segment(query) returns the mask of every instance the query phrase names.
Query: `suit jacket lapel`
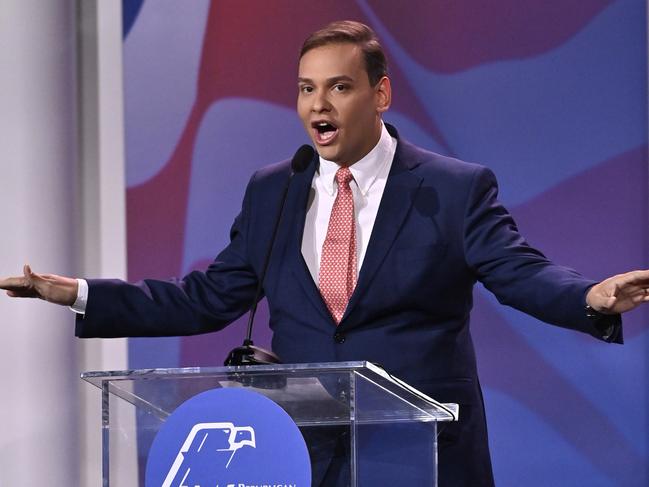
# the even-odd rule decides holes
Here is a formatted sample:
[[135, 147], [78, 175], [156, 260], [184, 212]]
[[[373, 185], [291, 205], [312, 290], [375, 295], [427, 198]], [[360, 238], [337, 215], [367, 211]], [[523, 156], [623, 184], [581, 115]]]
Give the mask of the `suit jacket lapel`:
[[[356, 286], [340, 325], [343, 325], [362, 295], [370, 288], [373, 278], [400, 231], [408, 213], [411, 209], [422, 180], [419, 176], [410, 171], [420, 163], [417, 151], [412, 150], [412, 146], [399, 138], [395, 129], [388, 125], [388, 129], [392, 135], [398, 139], [397, 149], [386, 184], [368, 246]], [[295, 217], [293, 221], [289, 243], [288, 255], [290, 260], [289, 265], [296, 279], [301, 285], [308, 298], [319, 312], [335, 326], [332, 318], [302, 256], [301, 246], [305, 223], [308, 199], [318, 162], [316, 156], [315, 160], [306, 171], [294, 176], [290, 193], [291, 199], [286, 209], [293, 209]]]
[[293, 195], [291, 205], [287, 205], [287, 209], [293, 209], [295, 212], [289, 243], [289, 248], [288, 255], [290, 259], [290, 267], [296, 279], [301, 285], [305, 293], [316, 309], [322, 314], [324, 318], [331, 321], [333, 326], [333, 321], [317, 287], [311, 275], [302, 255], [301, 249], [307, 209], [309, 194], [311, 190], [313, 177], [317, 167], [318, 159], [316, 154], [315, 159], [306, 171], [295, 175], [293, 179], [291, 191]]
[[418, 162], [415, 154], [410, 154], [410, 145], [399, 140], [396, 152], [379, 207], [377, 215], [359, 275], [356, 287], [341, 321], [342, 326], [345, 322], [346, 318], [352, 313], [361, 296], [371, 288], [373, 278], [400, 231], [413, 204], [417, 192], [422, 182], [422, 178], [410, 171]]

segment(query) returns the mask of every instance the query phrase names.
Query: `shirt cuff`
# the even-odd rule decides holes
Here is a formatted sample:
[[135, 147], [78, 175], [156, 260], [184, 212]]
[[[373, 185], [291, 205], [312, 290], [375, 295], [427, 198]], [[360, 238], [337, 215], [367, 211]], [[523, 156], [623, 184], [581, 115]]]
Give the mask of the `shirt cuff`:
[[69, 306], [71, 310], [78, 314], [85, 314], [87, 305], [88, 295], [88, 282], [84, 279], [77, 279], [78, 285], [78, 290], [76, 299], [72, 306]]

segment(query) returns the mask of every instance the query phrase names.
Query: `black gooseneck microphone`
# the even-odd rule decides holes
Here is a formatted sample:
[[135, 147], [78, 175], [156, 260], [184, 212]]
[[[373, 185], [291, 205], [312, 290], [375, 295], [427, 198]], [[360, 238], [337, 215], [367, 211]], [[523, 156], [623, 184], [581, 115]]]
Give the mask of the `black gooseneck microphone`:
[[247, 326], [247, 334], [242, 346], [232, 349], [223, 365], [230, 366], [274, 364], [282, 363], [280, 358], [273, 352], [254, 346], [252, 339], [253, 322], [268, 266], [276, 238], [278, 229], [281, 223], [285, 204], [290, 184], [294, 175], [303, 172], [309, 165], [314, 158], [315, 152], [311, 146], [304, 144], [297, 150], [291, 161], [291, 172], [284, 188], [279, 211], [262, 268], [253, 302], [250, 311]]

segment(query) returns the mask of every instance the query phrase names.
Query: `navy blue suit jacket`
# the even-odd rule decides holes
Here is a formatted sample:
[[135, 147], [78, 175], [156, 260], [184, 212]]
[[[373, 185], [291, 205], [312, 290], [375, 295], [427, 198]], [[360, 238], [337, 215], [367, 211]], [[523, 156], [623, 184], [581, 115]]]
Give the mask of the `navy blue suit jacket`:
[[[422, 150], [400, 139], [354, 293], [339, 327], [335, 326], [300, 253], [307, 202], [317, 161], [292, 179], [286, 207], [263, 289], [269, 304], [273, 350], [287, 363], [365, 360], [381, 364], [387, 371], [443, 402], [458, 402], [461, 408], [460, 422], [446, 429], [440, 440], [440, 485], [491, 485], [492, 479], [483, 406], [469, 326], [473, 286], [479, 279], [500, 301], [550, 323], [574, 329], [603, 338], [584, 313], [585, 293], [595, 283], [568, 269], [551, 263], [521, 237], [512, 218], [497, 199], [497, 182], [489, 169]], [[167, 281], [148, 280], [135, 284], [109, 280], [91, 280], [86, 316], [77, 320], [77, 336], [88, 337], [190, 335], [218, 330], [249, 310], [279, 206], [280, 196], [290, 171], [289, 160], [257, 171], [248, 185], [241, 210], [231, 230], [231, 241], [205, 272], [192, 272], [181, 280]]]

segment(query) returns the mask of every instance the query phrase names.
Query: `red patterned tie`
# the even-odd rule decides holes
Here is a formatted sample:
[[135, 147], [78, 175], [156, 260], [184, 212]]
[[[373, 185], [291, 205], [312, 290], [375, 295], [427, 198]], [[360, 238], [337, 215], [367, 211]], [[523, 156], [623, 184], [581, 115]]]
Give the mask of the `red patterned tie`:
[[321, 294], [336, 324], [340, 323], [348, 302], [356, 285], [357, 273], [356, 239], [353, 196], [350, 186], [353, 176], [348, 168], [339, 168], [335, 176], [338, 187], [338, 192], [332, 210], [322, 251], [319, 276], [319, 286]]

